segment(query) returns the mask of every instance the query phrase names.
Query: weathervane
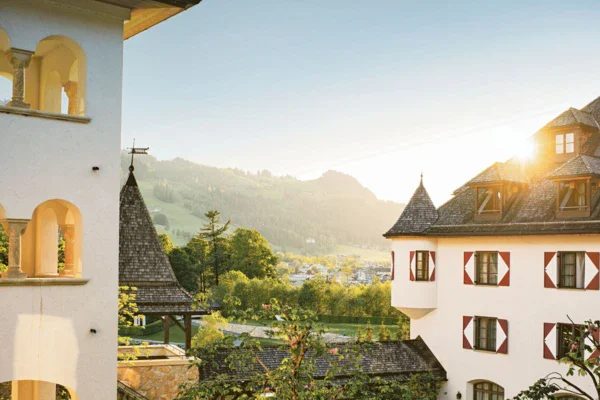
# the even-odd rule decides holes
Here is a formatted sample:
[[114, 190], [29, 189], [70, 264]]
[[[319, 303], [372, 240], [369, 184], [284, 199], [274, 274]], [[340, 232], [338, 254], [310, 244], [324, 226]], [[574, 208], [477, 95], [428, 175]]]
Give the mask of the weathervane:
[[133, 144], [132, 148], [127, 148], [130, 150], [128, 154], [131, 154], [131, 164], [128, 171], [133, 172], [134, 170], [134, 155], [148, 155], [147, 151], [149, 150], [149, 147], [143, 148], [136, 148], [135, 145], [135, 137], [133, 140]]

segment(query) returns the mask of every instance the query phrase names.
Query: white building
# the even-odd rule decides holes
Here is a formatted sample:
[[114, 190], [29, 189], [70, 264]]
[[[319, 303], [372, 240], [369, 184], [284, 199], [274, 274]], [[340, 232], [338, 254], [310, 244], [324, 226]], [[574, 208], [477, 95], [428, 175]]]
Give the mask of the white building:
[[[441, 392], [440, 399], [475, 399], [498, 399], [511, 398], [551, 372], [566, 372], [567, 367], [557, 361], [565, 351], [560, 338], [571, 339], [577, 329], [569, 324], [569, 317], [577, 324], [599, 319], [600, 192], [598, 186], [600, 175], [600, 97], [581, 110], [569, 109], [545, 126], [533, 136], [537, 149], [535, 158], [525, 166], [513, 160], [492, 165], [456, 191], [452, 199], [436, 209], [421, 182], [399, 220], [384, 236], [392, 240], [392, 305], [411, 318], [411, 338], [421, 336], [447, 371], [448, 380]], [[588, 379], [576, 376], [571, 379], [590, 393], [596, 393]]]
[[[0, 221], [10, 237], [8, 268], [0, 280], [1, 323], [0, 328], [0, 382], [12, 382], [12, 400], [55, 399], [56, 384], [65, 385], [73, 399], [115, 399], [117, 391], [116, 355], [117, 349], [117, 294], [118, 276], [120, 149], [123, 41], [198, 2], [191, 0], [106, 0], [0, 0], [0, 79], [12, 80], [13, 94], [8, 106], [0, 106], [0, 133], [4, 150], [0, 162]], [[64, 267], [59, 269], [58, 246], [59, 236], [65, 240]]]

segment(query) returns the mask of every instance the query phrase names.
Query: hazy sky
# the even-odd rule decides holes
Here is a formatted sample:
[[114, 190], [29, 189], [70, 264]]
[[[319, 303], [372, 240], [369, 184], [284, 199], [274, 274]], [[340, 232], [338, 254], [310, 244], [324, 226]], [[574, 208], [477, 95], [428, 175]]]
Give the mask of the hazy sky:
[[517, 2], [457, 1], [450, 2], [382, 0], [361, 1], [331, 0], [204, 0], [200, 5], [126, 42], [124, 88], [123, 147], [129, 146], [133, 137], [160, 159], [181, 157], [204, 164], [255, 171], [261, 169], [311, 180], [331, 168], [351, 174], [381, 198], [402, 202], [408, 200], [418, 183], [420, 171], [424, 171], [425, 183], [437, 206], [448, 199], [452, 191], [493, 162], [506, 160], [543, 124], [570, 106], [581, 107], [600, 95], [600, 4], [596, 1]]

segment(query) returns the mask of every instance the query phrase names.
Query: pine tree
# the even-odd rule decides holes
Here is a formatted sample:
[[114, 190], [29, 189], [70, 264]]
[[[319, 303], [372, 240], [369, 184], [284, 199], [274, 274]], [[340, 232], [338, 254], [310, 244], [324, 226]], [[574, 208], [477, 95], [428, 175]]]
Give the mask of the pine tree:
[[364, 341], [367, 342], [373, 342], [374, 338], [374, 331], [370, 323], [370, 320], [369, 320], [366, 325], [365, 330]]
[[209, 222], [203, 226], [203, 227], [197, 235], [197, 237], [202, 238], [208, 241], [210, 246], [209, 255], [209, 264], [212, 265], [215, 278], [215, 285], [219, 286], [219, 277], [226, 265], [226, 252], [227, 244], [226, 240], [223, 236], [229, 227], [230, 221], [221, 226], [220, 217], [220, 213], [215, 210], [210, 210], [205, 215]]

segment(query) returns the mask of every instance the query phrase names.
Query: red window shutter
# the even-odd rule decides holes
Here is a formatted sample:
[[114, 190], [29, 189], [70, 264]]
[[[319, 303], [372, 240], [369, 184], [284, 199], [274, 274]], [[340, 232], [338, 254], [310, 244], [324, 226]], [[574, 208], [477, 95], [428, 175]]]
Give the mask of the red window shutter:
[[391, 253], [392, 263], [391, 274], [391, 278], [392, 282], [394, 280], [395, 272], [395, 253], [393, 250]]
[[544, 288], [557, 288], [557, 275], [558, 271], [557, 262], [557, 252], [544, 252]]
[[464, 252], [464, 284], [473, 285], [475, 273], [475, 267], [474, 252]]
[[586, 287], [587, 290], [600, 290], [600, 278], [599, 271], [600, 257], [600, 253], [596, 252], [587, 252], [586, 255], [585, 271]]
[[435, 281], [435, 272], [436, 264], [435, 251], [430, 251], [429, 254], [429, 259], [430, 263], [429, 267], [430, 271], [430, 275], [429, 280], [431, 281]]
[[499, 281], [498, 286], [510, 286], [510, 252], [499, 252], [498, 255], [499, 255], [498, 266]]
[[508, 353], [508, 321], [505, 319], [497, 319], [496, 335], [496, 339], [497, 353], [506, 354]]
[[544, 323], [543, 351], [543, 357], [546, 359], [551, 359], [555, 360], [557, 355], [557, 323]]
[[[596, 345], [594, 343], [591, 338], [586, 337], [585, 344], [589, 346], [591, 350], [590, 352], [586, 351], [584, 355], [585, 359], [587, 360], [593, 358], [599, 358], [600, 354], [600, 352]], [[600, 333], [597, 327], [595, 325], [592, 329], [592, 336], [597, 344], [600, 340]]]
[[409, 267], [410, 275], [410, 281], [415, 281], [415, 271], [414, 273], [415, 267], [415, 251], [410, 251], [410, 269]]
[[463, 349], [473, 349], [474, 331], [474, 318], [471, 316], [463, 316]]

